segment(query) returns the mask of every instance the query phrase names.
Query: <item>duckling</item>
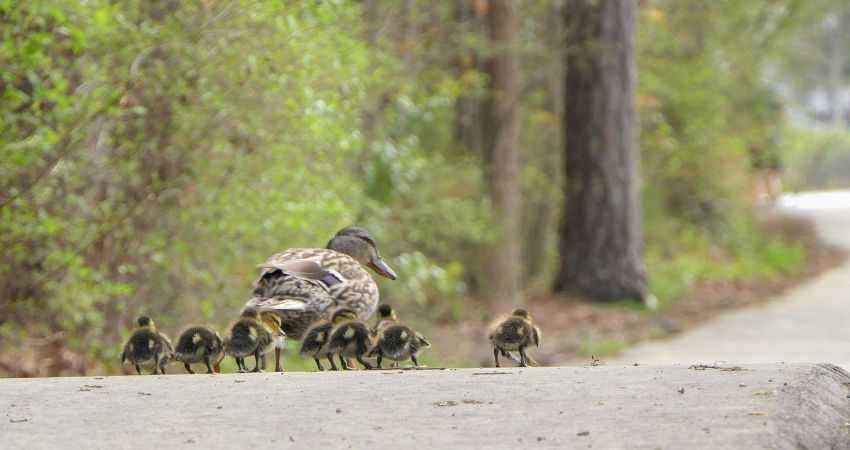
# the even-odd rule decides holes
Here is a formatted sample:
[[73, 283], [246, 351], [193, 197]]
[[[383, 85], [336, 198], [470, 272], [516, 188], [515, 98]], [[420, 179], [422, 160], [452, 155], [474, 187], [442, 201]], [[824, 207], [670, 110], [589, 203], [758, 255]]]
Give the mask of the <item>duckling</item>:
[[333, 323], [329, 320], [321, 320], [314, 323], [302, 336], [302, 343], [300, 355], [312, 357], [316, 363], [319, 371], [324, 371], [324, 367], [321, 362], [320, 357], [326, 355], [331, 365], [333, 371], [338, 369], [334, 361], [333, 357], [328, 351], [328, 346], [333, 328]]
[[208, 369], [207, 373], [212, 374], [220, 372], [220, 364], [224, 357], [223, 343], [219, 334], [211, 329], [201, 326], [192, 326], [183, 331], [178, 339], [174, 353], [175, 360], [182, 361], [187, 372], [191, 374], [195, 373], [189, 364], [199, 363], [203, 362]]
[[124, 345], [121, 360], [122, 364], [129, 361], [141, 376], [141, 366], [149, 367], [153, 365], [153, 374], [165, 374], [165, 367], [172, 354], [172, 347], [170, 339], [165, 334], [158, 332], [153, 320], [147, 316], [141, 316], [136, 319], [133, 332]]
[[514, 359], [509, 352], [518, 351], [520, 355], [519, 366], [528, 367], [527, 362], [535, 363], [526, 353], [526, 348], [530, 346], [539, 346], [541, 331], [533, 322], [531, 316], [526, 309], [517, 308], [512, 311], [510, 315], [502, 320], [498, 320], [491, 325], [489, 337], [494, 347], [494, 356], [496, 367], [501, 367], [499, 360], [499, 354]]
[[231, 327], [230, 335], [224, 342], [224, 349], [226, 353], [234, 357], [241, 372], [248, 372], [245, 362], [245, 357], [252, 355], [255, 357], [255, 366], [252, 372], [261, 372], [261, 356], [275, 347], [275, 331], [266, 324], [262, 322], [260, 310], [253, 308], [246, 308], [242, 312], [238, 321]]
[[408, 327], [403, 325], [392, 325], [385, 328], [378, 337], [376, 343], [366, 355], [368, 357], [377, 356], [377, 368], [382, 369], [382, 359], [386, 358], [397, 362], [411, 359], [416, 367], [420, 367], [417, 358], [420, 351], [425, 348], [430, 347], [430, 343], [420, 334]]
[[353, 369], [346, 364], [344, 357], [354, 357], [367, 369], [371, 369], [372, 365], [363, 359], [364, 354], [372, 347], [372, 336], [368, 325], [358, 319], [357, 313], [353, 309], [341, 308], [335, 311], [332, 317], [334, 328], [329, 340], [328, 349], [328, 357], [332, 363], [332, 370], [338, 370], [332, 360], [332, 355], [338, 355], [344, 371]]
[[282, 328], [282, 318], [276, 312], [269, 310], [265, 310], [261, 312], [261, 321], [267, 326], [274, 331], [275, 337], [275, 372], [283, 372], [283, 368], [280, 355], [283, 348], [285, 348], [286, 339], [286, 335]]
[[382, 304], [378, 306], [375, 325], [372, 328], [372, 332], [374, 336], [379, 336], [387, 328], [396, 324], [397, 324], [397, 318], [393, 307], [388, 304]]

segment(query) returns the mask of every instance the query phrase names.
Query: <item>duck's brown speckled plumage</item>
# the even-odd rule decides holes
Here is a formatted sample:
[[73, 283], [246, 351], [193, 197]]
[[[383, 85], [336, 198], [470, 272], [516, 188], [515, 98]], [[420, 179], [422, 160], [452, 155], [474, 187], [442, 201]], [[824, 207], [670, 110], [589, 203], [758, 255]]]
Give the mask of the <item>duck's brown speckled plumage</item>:
[[298, 340], [313, 322], [327, 318], [333, 310], [339, 307], [347, 307], [353, 309], [361, 319], [366, 319], [374, 313], [379, 300], [378, 287], [372, 277], [360, 263], [348, 255], [328, 249], [291, 249], [271, 256], [265, 264], [272, 264], [295, 260], [311, 260], [317, 262], [323, 269], [337, 271], [343, 278], [342, 282], [330, 286], [328, 291], [314, 283], [287, 275], [274, 268], [265, 268], [254, 285], [253, 298], [247, 305], [263, 308], [276, 309], [283, 318], [283, 328], [289, 338]]

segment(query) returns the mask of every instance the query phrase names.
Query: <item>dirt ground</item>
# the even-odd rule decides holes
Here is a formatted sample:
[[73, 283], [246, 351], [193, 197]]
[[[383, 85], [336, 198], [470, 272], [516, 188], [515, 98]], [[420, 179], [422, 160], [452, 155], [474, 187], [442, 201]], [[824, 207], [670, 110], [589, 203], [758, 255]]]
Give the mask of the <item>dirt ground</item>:
[[[621, 350], [624, 346], [681, 332], [711, 319], [725, 311], [770, 301], [793, 287], [805, 282], [843, 262], [846, 257], [844, 250], [828, 244], [820, 238], [810, 220], [799, 216], [776, 212], [765, 212], [760, 219], [772, 233], [789, 241], [801, 242], [806, 249], [804, 270], [794, 276], [760, 277], [738, 280], [705, 280], [697, 283], [694, 289], [668, 307], [654, 313], [635, 310], [620, 306], [598, 304], [578, 299], [551, 295], [532, 298], [526, 304], [542, 329], [544, 346], [531, 353], [542, 365], [555, 365], [591, 363], [591, 355], [604, 361], [606, 356]], [[468, 309], [489, 311], [479, 321], [469, 320], [461, 324], [448, 325], [432, 331], [434, 348], [450, 349], [457, 361], [474, 361], [484, 366], [492, 365], [492, 351], [483, 335], [489, 321], [500, 313], [484, 302], [477, 302]]]

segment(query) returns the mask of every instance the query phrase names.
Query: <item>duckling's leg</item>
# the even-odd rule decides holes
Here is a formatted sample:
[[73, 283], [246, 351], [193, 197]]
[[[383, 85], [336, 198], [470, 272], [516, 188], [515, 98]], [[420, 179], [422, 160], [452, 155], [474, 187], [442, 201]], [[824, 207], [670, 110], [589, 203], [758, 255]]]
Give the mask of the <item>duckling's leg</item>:
[[188, 362], [184, 362], [184, 366], [186, 370], [189, 374], [195, 374], [195, 373], [191, 368], [190, 364]]
[[372, 369], [373, 367], [370, 363], [364, 360], [362, 354], [357, 354], [356, 357], [357, 361], [359, 362], [368, 370]]
[[141, 375], [141, 368], [138, 364], [134, 364], [136, 370], [138, 375]]
[[419, 368], [420, 366], [418, 362], [417, 358], [415, 354], [411, 354], [411, 359], [414, 364], [414, 368]]
[[204, 361], [206, 366], [208, 370], [207, 374], [215, 373], [210, 363], [210, 361], [209, 354], [205, 354], [204, 357]]
[[377, 369], [383, 369], [382, 362], [383, 357], [381, 352], [379, 350], [377, 353]]
[[243, 357], [237, 357], [233, 356], [237, 364], [238, 370], [241, 373], [247, 372], [248, 370], [247, 368]]
[[495, 366], [497, 367], [501, 367], [499, 359], [499, 353], [500, 353], [498, 348], [494, 348], [493, 354], [494, 352]]
[[520, 363], [520, 360], [513, 355], [513, 354], [509, 352], [504, 350], [500, 350], [501, 355], [512, 360], [513, 361], [517, 363]]
[[335, 371], [339, 370], [334, 360], [332, 353], [328, 352], [327, 357], [331, 365], [331, 370]]
[[352, 368], [348, 366], [347, 362], [345, 360], [342, 355], [339, 355], [339, 359], [340, 363], [342, 366], [343, 370], [353, 370]]
[[520, 359], [520, 364], [518, 364], [522, 367], [528, 367], [526, 360], [527, 357], [525, 351], [525, 346], [521, 346], [519, 347]]
[[278, 372], [284, 372], [283, 367], [281, 361], [280, 354], [281, 356], [281, 349], [276, 347], [275, 350], [275, 371]]
[[262, 357], [261, 350], [258, 345], [258, 347], [255, 351], [255, 368], [250, 372], [256, 372], [254, 373], [263, 372], [265, 371], [260, 368], [261, 364], [261, 361], [264, 362]]
[[320, 371], [324, 371], [324, 367], [321, 362], [319, 358], [314, 358], [315, 363], [316, 362], [318, 370]]

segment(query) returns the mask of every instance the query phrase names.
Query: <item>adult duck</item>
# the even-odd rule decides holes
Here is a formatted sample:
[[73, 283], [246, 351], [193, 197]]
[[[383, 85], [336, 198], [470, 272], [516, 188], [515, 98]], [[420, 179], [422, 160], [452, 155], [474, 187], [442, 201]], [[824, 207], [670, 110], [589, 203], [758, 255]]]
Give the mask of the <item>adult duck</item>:
[[368, 231], [357, 227], [346, 227], [339, 231], [328, 243], [325, 249], [290, 249], [272, 256], [264, 263], [257, 266], [262, 272], [254, 284], [253, 297], [246, 305], [275, 311], [282, 316], [282, 327], [288, 338], [300, 340], [301, 336], [313, 322], [327, 318], [336, 308], [345, 307], [354, 310], [360, 319], [365, 320], [373, 314], [379, 301], [378, 287], [364, 266], [385, 277], [395, 280], [397, 275], [380, 257], [373, 237]]

